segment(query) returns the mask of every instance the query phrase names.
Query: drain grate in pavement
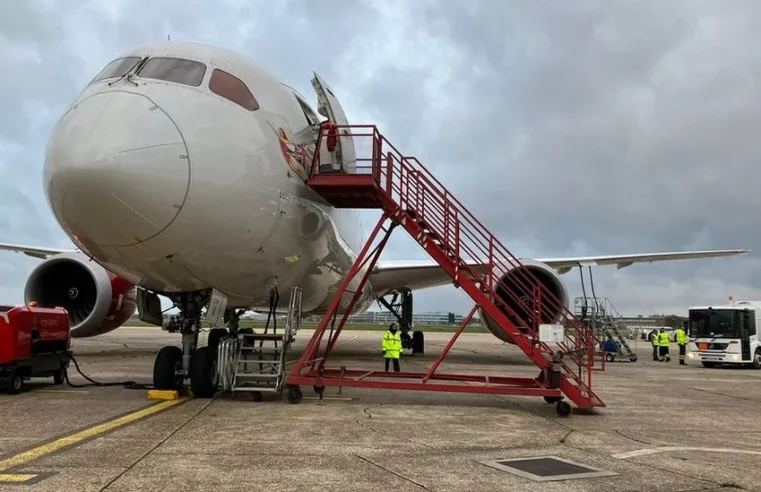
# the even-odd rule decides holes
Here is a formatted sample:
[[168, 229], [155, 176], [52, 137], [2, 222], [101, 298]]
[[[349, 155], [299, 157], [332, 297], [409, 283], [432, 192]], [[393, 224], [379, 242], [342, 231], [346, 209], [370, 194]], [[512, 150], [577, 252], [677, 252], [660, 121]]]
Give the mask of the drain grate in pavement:
[[618, 473], [607, 471], [555, 456], [543, 456], [539, 457], [505, 459], [480, 462], [484, 465], [535, 481], [554, 481], [606, 477], [619, 475]]

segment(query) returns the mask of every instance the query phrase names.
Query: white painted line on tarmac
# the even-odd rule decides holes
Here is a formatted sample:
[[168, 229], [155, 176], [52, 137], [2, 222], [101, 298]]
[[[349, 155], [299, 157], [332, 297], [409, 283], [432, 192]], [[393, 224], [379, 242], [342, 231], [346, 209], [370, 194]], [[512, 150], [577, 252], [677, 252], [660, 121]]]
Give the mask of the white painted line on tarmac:
[[621, 459], [625, 459], [642, 456], [667, 452], [676, 451], [697, 451], [719, 453], [727, 453], [744, 454], [757, 455], [761, 456], [761, 451], [756, 451], [728, 448], [714, 448], [700, 447], [678, 446], [666, 446], [668, 447], [663, 447], [643, 449], [612, 455], [613, 458]]

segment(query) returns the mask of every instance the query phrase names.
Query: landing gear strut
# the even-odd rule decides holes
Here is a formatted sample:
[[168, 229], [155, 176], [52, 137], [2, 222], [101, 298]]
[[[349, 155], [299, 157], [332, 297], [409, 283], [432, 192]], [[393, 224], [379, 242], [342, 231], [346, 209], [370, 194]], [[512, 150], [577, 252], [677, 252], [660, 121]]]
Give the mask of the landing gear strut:
[[[424, 354], [424, 335], [422, 331], [413, 331], [412, 316], [413, 311], [412, 306], [412, 292], [406, 290], [393, 294], [391, 301], [387, 301], [384, 297], [377, 298], [378, 302], [396, 317], [400, 327], [400, 335], [403, 349], [411, 349], [413, 355], [418, 354]], [[401, 301], [397, 302], [398, 295], [401, 295]]]

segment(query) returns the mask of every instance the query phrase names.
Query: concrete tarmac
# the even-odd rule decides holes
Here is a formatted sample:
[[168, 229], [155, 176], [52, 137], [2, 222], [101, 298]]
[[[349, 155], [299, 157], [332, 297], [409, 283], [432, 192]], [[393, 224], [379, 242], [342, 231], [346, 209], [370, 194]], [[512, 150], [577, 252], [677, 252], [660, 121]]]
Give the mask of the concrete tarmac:
[[[750, 369], [707, 369], [694, 362], [679, 367], [674, 344], [671, 363], [652, 362], [648, 342], [638, 341], [639, 361], [606, 363], [606, 371], [594, 375], [594, 388], [608, 406], [596, 412], [561, 418], [540, 398], [377, 390], [328, 388], [321, 403], [307, 387], [303, 403], [292, 406], [283, 398], [256, 403], [246, 396], [158, 403], [147, 400], [145, 390], [104, 387], [75, 388], [52, 385], [52, 378], [29, 381], [22, 395], [0, 394], [0, 490], [19, 491], [251, 490], [395, 491], [670, 491], [761, 490], [761, 431], [756, 428], [761, 418], [761, 372]], [[162, 345], [179, 343], [179, 337], [153, 328], [124, 327], [95, 339], [73, 340], [73, 348], [84, 373], [97, 380], [151, 382], [154, 356]], [[464, 334], [438, 371], [534, 377], [538, 370], [519, 350], [486, 334]], [[539, 482], [485, 463], [500, 459], [555, 456], [615, 474], [610, 476]], [[382, 332], [343, 332], [335, 359], [351, 369], [383, 368], [380, 344]], [[426, 356], [402, 357], [402, 370], [426, 370], [449, 339], [450, 334], [426, 333]], [[290, 357], [296, 357], [312, 332], [302, 331]], [[71, 367], [72, 383], [86, 383]]]

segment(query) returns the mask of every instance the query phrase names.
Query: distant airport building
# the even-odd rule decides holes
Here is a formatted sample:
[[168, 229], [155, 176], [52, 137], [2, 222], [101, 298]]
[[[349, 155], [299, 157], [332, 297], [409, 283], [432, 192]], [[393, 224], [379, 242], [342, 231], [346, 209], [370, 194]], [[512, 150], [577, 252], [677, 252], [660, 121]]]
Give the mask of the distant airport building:
[[[445, 312], [427, 312], [413, 314], [413, 325], [456, 325], [462, 323], [464, 316], [460, 314]], [[387, 311], [368, 311], [348, 318], [348, 322], [354, 324], [387, 325], [398, 320], [393, 314]], [[320, 322], [321, 316], [308, 316], [306, 321], [316, 322]], [[474, 316], [470, 323], [476, 325], [480, 324], [480, 320]]]
[[[412, 322], [416, 325], [439, 325], [458, 324], [463, 321], [464, 316], [456, 313], [439, 312], [413, 313]], [[358, 315], [349, 317], [350, 322], [360, 324], [389, 324], [396, 321], [396, 317], [391, 313], [387, 311], [367, 311]]]

